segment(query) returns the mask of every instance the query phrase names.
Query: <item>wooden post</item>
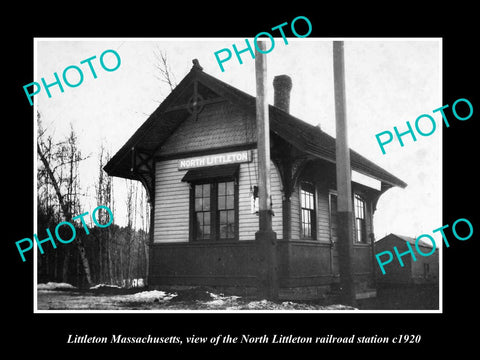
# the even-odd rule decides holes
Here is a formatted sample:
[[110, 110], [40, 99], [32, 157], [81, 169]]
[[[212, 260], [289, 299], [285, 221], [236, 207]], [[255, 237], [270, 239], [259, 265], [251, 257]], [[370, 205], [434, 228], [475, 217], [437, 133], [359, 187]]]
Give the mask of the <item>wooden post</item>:
[[[278, 300], [278, 278], [276, 248], [276, 234], [272, 229], [272, 214], [270, 206], [270, 141], [269, 118], [269, 111], [266, 93], [266, 82], [267, 72], [266, 55], [256, 49], [255, 60], [256, 88], [256, 109], [257, 135], [258, 172], [259, 176], [258, 180], [259, 192], [259, 231], [256, 232], [255, 237], [259, 254], [259, 276], [260, 280], [259, 289], [263, 296], [271, 300]], [[265, 50], [264, 42], [258, 42], [259, 50]]]
[[353, 252], [353, 213], [351, 186], [351, 173], [350, 156], [348, 144], [348, 137], [346, 111], [345, 80], [344, 69], [344, 46], [343, 41], [333, 41], [333, 59], [334, 81], [335, 105], [336, 129], [336, 179], [338, 198], [337, 204], [339, 265], [342, 302], [348, 305], [355, 306], [355, 293], [352, 264]]

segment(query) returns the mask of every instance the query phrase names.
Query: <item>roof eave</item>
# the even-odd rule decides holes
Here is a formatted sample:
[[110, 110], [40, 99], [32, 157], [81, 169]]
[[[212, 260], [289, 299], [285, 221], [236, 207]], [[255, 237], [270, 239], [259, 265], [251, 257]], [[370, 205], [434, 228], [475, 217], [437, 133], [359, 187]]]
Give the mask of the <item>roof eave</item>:
[[[233, 103], [240, 103], [254, 113], [256, 112], [255, 101], [255, 97], [240, 90], [204, 72], [194, 65], [191, 70], [140, 127], [111, 159], [104, 167], [108, 175], [129, 178], [135, 178], [135, 174], [125, 173], [125, 164], [123, 170], [117, 169], [121, 163], [131, 152], [132, 147], [136, 147], [143, 137], [151, 128], [155, 124], [155, 120], [159, 119], [164, 110], [168, 107], [191, 81], [196, 78], [212, 88]], [[286, 128], [282, 128], [282, 118], [286, 117], [294, 122], [293, 127], [298, 123], [307, 128], [309, 132], [317, 132], [319, 136], [331, 142], [336, 140], [335, 139], [317, 127], [309, 124], [269, 104], [270, 124], [271, 131], [275, 133], [301, 151], [320, 159], [335, 163], [335, 156], [330, 149], [325, 148], [325, 153], [329, 153], [330, 157], [314, 151], [308, 147], [308, 143], [301, 140], [302, 135], [300, 132], [298, 138], [292, 138], [292, 132]], [[361, 155], [350, 149], [351, 158], [358, 157], [364, 164], [359, 164], [355, 161], [351, 161], [352, 169], [381, 181], [385, 190], [389, 189], [384, 185], [406, 188], [407, 184]], [[382, 173], [386, 176], [379, 176], [378, 172]]]

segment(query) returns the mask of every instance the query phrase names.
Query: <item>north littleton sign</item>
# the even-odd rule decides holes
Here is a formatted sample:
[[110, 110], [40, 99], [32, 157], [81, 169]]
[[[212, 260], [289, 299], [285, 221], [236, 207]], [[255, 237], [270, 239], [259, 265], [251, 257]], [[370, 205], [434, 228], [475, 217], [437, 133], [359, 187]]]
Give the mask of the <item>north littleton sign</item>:
[[232, 164], [249, 162], [253, 160], [250, 149], [245, 151], [231, 152], [227, 153], [219, 154], [208, 155], [196, 157], [187, 158], [178, 160], [178, 170], [185, 170], [195, 168]]

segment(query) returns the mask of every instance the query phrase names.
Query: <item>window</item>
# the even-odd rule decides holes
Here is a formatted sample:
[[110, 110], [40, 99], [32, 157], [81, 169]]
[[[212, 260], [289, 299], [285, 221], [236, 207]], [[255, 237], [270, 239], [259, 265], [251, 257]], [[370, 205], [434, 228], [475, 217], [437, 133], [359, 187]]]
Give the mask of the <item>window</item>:
[[[366, 211], [365, 202], [361, 196], [355, 193], [354, 197], [355, 235], [354, 233], [355, 238], [354, 241], [358, 243], [367, 243], [366, 220]], [[332, 243], [337, 241], [337, 210], [337, 195], [331, 192], [330, 193], [330, 227], [331, 239]]]
[[193, 217], [193, 229], [192, 239], [197, 240], [233, 240], [236, 238], [237, 228], [237, 194], [234, 181], [220, 181], [201, 184], [192, 184], [193, 210], [192, 219]]
[[365, 212], [365, 201], [357, 194], [355, 194], [354, 197], [355, 222], [356, 238], [357, 243], [367, 243], [366, 229]]
[[308, 239], [316, 239], [316, 231], [315, 190], [314, 185], [306, 183], [302, 183], [301, 186], [300, 196], [301, 198], [301, 233], [302, 237]]
[[195, 204], [195, 239], [198, 240], [206, 239], [210, 239], [211, 231], [211, 197], [210, 193], [211, 185], [209, 184], [199, 184], [195, 186], [194, 190]]
[[235, 218], [234, 185], [233, 180], [228, 182], [221, 182], [217, 184], [218, 192], [218, 205], [217, 209], [219, 221], [219, 235], [220, 239], [235, 239]]
[[424, 264], [424, 278], [430, 277], [429, 276], [430, 272], [430, 268], [428, 263], [424, 263], [423, 266]]
[[190, 240], [205, 240], [209, 241], [220, 240], [233, 240], [238, 239], [238, 183], [237, 183], [239, 168], [239, 164], [227, 165], [189, 169], [181, 181], [190, 183]]

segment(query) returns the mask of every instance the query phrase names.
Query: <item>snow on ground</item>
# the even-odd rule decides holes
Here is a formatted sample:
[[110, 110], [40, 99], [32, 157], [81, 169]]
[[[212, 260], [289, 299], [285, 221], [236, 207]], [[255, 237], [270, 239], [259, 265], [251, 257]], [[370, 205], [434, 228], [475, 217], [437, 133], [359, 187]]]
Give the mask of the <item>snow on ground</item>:
[[93, 286], [88, 289], [93, 290], [101, 288], [112, 288], [121, 289], [121, 287], [117, 285], [105, 284], [98, 284], [94, 286]]
[[157, 290], [153, 290], [151, 291], [144, 291], [129, 295], [117, 296], [118, 301], [135, 302], [133, 301], [144, 302], [153, 302], [168, 301], [178, 295], [174, 294], [170, 294], [163, 291]]
[[286, 301], [282, 302], [245, 298], [238, 296], [226, 296], [222, 294], [217, 294], [201, 289], [191, 289], [172, 292], [157, 290], [143, 291], [139, 289], [135, 292], [126, 293], [128, 289], [122, 289], [113, 285], [114, 293], [103, 292], [111, 287], [104, 284], [92, 287], [87, 290], [80, 290], [69, 284], [59, 283], [37, 284], [37, 310], [44, 310], [281, 310], [357, 310], [354, 308], [343, 305], [335, 305], [321, 306], [317, 304]]
[[53, 282], [49, 282], [47, 283], [37, 284], [37, 289], [40, 290], [58, 290], [71, 289], [75, 289], [77, 288], [72, 285], [67, 283], [59, 283]]

